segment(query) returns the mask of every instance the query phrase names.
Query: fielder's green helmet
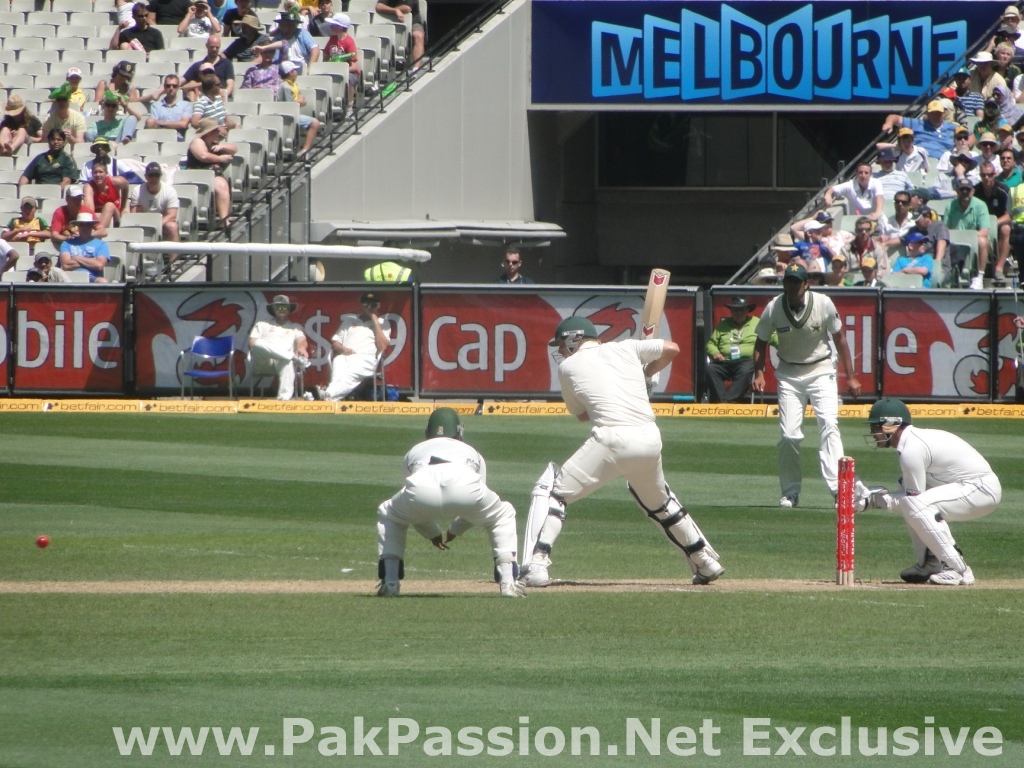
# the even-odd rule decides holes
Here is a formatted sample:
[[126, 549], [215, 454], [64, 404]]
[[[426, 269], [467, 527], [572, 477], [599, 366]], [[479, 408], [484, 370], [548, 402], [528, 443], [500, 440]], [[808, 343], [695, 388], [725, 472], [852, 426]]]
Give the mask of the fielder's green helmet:
[[561, 321], [556, 328], [554, 338], [549, 342], [549, 346], [555, 347], [568, 338], [575, 337], [589, 338], [598, 339], [598, 334], [596, 329], [591, 321], [584, 317], [578, 316], [570, 316]]
[[870, 409], [869, 420], [870, 425], [880, 425], [894, 427], [911, 425], [911, 414], [907, 406], [900, 400], [893, 398], [883, 398], [875, 403]]
[[462, 440], [463, 426], [460, 421], [458, 414], [454, 409], [447, 407], [441, 407], [432, 412], [429, 418], [425, 433], [427, 439], [439, 437], [445, 437]]

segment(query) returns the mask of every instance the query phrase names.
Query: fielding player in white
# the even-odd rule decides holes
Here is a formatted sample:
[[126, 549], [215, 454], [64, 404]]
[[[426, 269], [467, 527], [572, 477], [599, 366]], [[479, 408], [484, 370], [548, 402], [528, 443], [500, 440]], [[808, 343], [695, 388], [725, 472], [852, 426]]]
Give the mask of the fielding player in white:
[[550, 585], [551, 549], [561, 530], [567, 505], [588, 495], [614, 479], [623, 475], [635, 500], [686, 558], [696, 584], [709, 584], [724, 572], [713, 549], [709, 546], [691, 517], [668, 487], [662, 470], [662, 441], [649, 400], [646, 380], [667, 366], [680, 351], [675, 342], [660, 340], [630, 340], [601, 344], [595, 327], [587, 318], [572, 316], [559, 323], [550, 346], [556, 346], [563, 359], [559, 366], [559, 379], [566, 408], [580, 420], [592, 422], [591, 436], [562, 467], [551, 463], [534, 488], [524, 548], [522, 581], [529, 587]]
[[[409, 525], [442, 551], [448, 549], [447, 544], [474, 525], [481, 525], [488, 533], [495, 565], [495, 577], [502, 597], [525, 597], [525, 589], [515, 580], [518, 573], [516, 566], [517, 541], [515, 509], [486, 486], [486, 462], [477, 451], [462, 441], [463, 427], [455, 410], [443, 407], [433, 411], [428, 421], [424, 441], [417, 444], [406, 455], [404, 460], [405, 486], [378, 508], [379, 596], [398, 597], [404, 572], [404, 556]], [[452, 520], [443, 535], [439, 522]]]
[[357, 324], [342, 325], [332, 338], [332, 347], [334, 354], [331, 365], [331, 379], [327, 388], [317, 387], [316, 392], [318, 399], [339, 400], [349, 395], [365, 380], [373, 375], [383, 353], [390, 343], [390, 338], [383, 328], [379, 317], [380, 299], [376, 293], [364, 293], [360, 300], [364, 310], [359, 316]]
[[879, 448], [893, 447], [899, 454], [901, 490], [891, 494], [884, 488], [869, 489], [858, 483], [856, 492], [859, 510], [866, 507], [886, 509], [903, 514], [918, 558], [917, 563], [901, 572], [901, 579], [911, 583], [929, 583], [941, 585], [970, 585], [975, 580], [952, 536], [947, 520], [970, 520], [990, 514], [1001, 501], [1001, 484], [986, 460], [966, 441], [948, 431], [918, 428], [912, 425], [909, 409], [901, 400], [885, 398], [873, 404], [869, 416], [869, 444]]
[[765, 309], [757, 326], [752, 387], [755, 392], [764, 392], [768, 342], [776, 331], [779, 364], [775, 371], [778, 382], [778, 402], [781, 436], [778, 446], [779, 477], [782, 495], [778, 506], [790, 509], [798, 505], [802, 481], [800, 449], [803, 438], [802, 426], [805, 408], [809, 400], [815, 411], [819, 433], [819, 458], [822, 474], [833, 496], [838, 492], [838, 463], [844, 452], [838, 426], [838, 392], [835, 367], [829, 342], [830, 335], [847, 377], [848, 390], [855, 399], [861, 392], [861, 385], [855, 376], [850, 352], [842, 333], [842, 322], [835, 306], [829, 297], [809, 291], [805, 266], [794, 263], [785, 268], [782, 294], [772, 299]]
[[266, 308], [273, 318], [271, 322], [260, 320], [254, 325], [249, 338], [249, 345], [255, 370], [273, 370], [278, 378], [277, 400], [290, 400], [294, 395], [296, 373], [297, 367], [305, 368], [309, 366], [307, 337], [299, 324], [289, 321], [289, 315], [298, 307], [285, 295], [276, 295]]

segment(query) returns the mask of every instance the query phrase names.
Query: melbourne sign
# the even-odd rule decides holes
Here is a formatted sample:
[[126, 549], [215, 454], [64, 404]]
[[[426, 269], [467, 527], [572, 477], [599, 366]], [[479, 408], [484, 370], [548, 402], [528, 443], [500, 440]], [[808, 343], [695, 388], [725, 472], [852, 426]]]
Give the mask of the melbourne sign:
[[735, 107], [822, 107], [907, 104], [929, 90], [935, 80], [950, 75], [1004, 9], [998, 2], [813, 2], [569, 2], [565, 0], [533, 0], [533, 101], [535, 105], [685, 105], [689, 108], [729, 105]]

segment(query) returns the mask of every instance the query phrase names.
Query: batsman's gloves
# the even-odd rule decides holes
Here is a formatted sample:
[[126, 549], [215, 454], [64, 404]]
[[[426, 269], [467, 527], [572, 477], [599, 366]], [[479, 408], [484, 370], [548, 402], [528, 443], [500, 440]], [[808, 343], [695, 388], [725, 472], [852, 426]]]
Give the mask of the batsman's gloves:
[[650, 397], [659, 382], [660, 376], [660, 372], [645, 377], [645, 381], [648, 397]]

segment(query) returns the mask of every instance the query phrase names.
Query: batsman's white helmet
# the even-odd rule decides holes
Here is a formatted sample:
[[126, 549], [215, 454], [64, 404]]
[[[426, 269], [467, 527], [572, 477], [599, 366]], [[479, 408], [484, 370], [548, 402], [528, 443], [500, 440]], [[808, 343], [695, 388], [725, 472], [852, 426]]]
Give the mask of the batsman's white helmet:
[[585, 317], [571, 316], [562, 320], [556, 328], [554, 338], [549, 342], [549, 346], [557, 347], [564, 343], [570, 355], [574, 353], [585, 339], [598, 339], [598, 334], [594, 324]]

